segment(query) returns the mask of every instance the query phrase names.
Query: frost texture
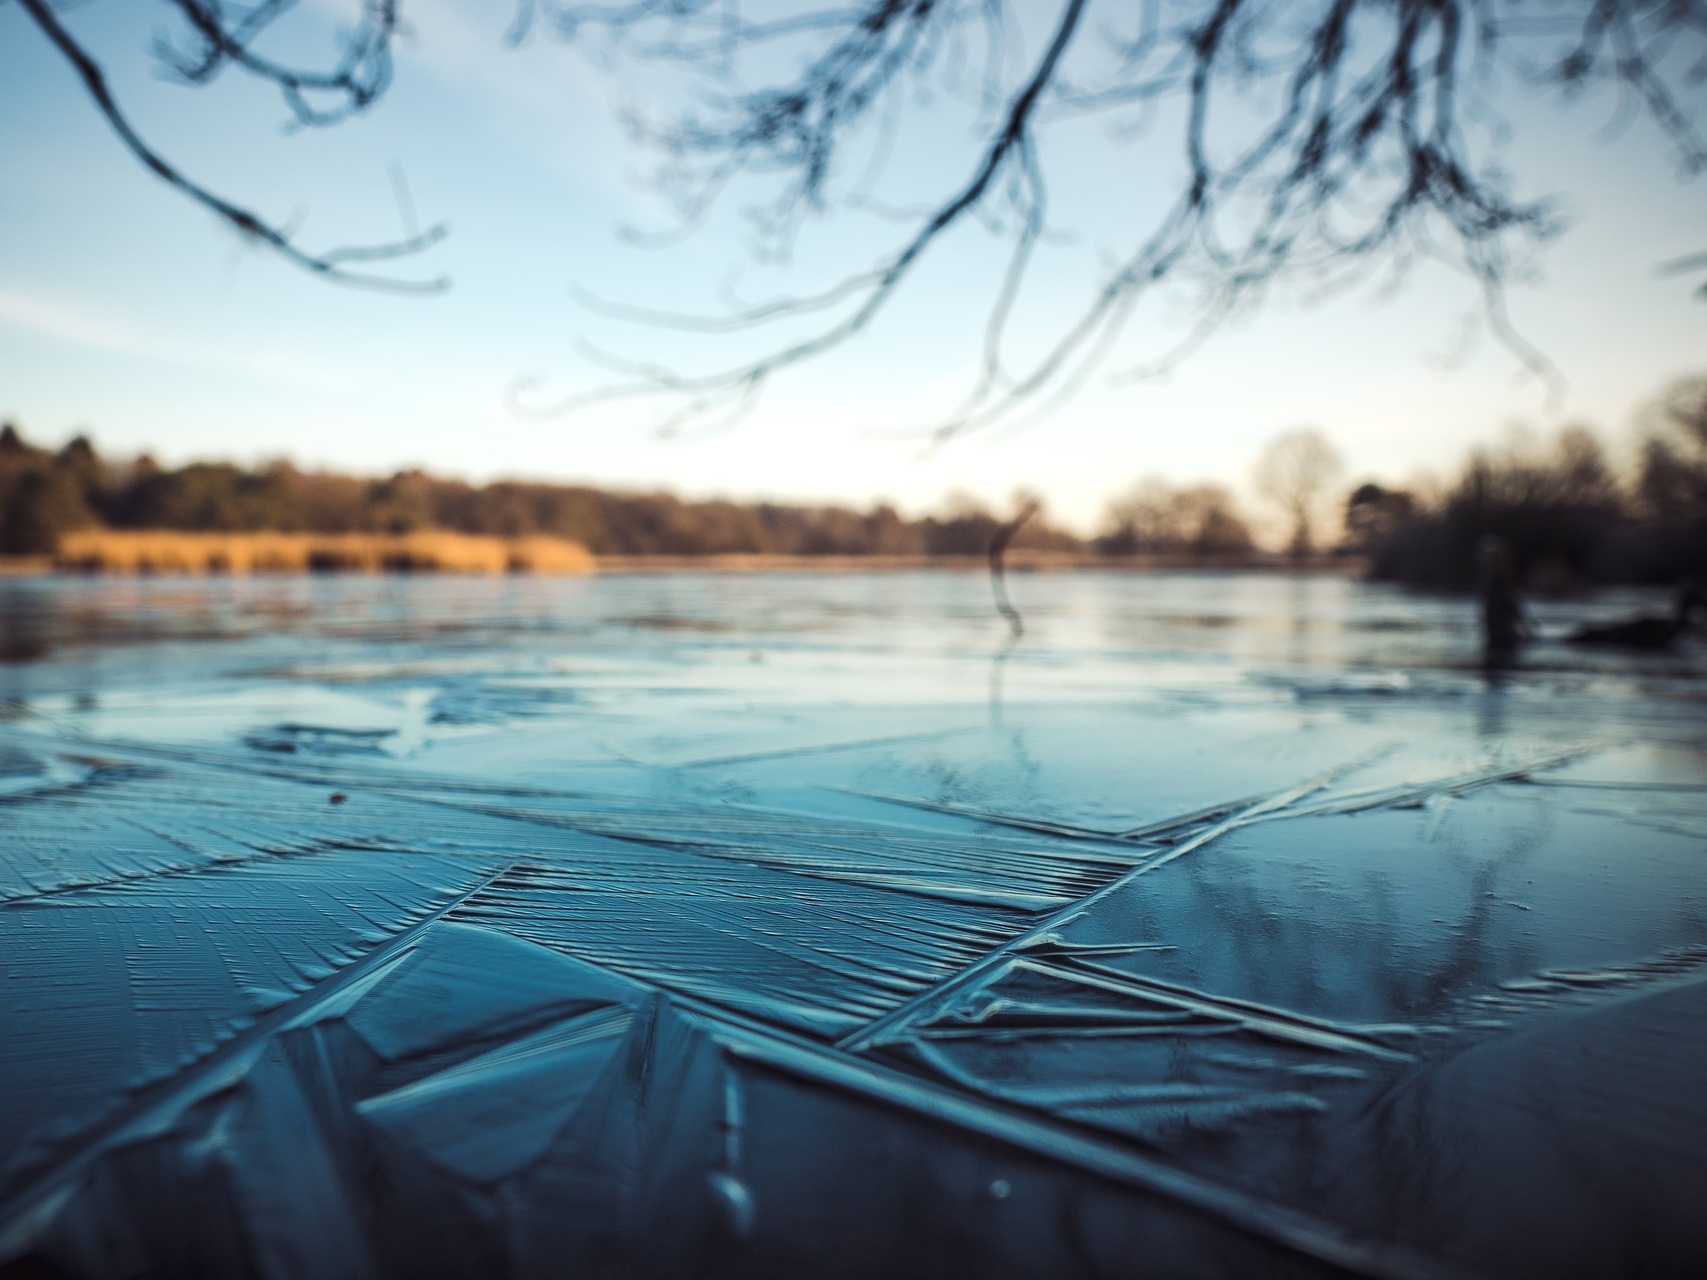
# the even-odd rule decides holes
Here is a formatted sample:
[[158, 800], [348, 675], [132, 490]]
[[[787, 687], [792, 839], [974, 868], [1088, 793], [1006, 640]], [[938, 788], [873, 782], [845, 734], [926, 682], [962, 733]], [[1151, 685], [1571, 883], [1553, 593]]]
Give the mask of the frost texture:
[[1660, 660], [1554, 654], [1492, 687], [1458, 659], [1472, 649], [1467, 616], [1340, 581], [1064, 577], [1016, 583], [1027, 643], [1011, 653], [974, 577], [922, 576], [525, 582], [0, 582], [11, 664], [0, 669], [0, 1276], [1587, 1275], [1686, 1273], [1706, 1268], [1707, 756], [1702, 649]]

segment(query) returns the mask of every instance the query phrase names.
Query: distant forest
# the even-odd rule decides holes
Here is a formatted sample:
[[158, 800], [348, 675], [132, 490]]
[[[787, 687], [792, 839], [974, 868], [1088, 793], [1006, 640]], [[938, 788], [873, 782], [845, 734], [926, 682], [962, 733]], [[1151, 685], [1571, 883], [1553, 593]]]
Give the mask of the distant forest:
[[1440, 589], [1461, 590], [1471, 586], [1476, 545], [1486, 535], [1502, 537], [1511, 549], [1522, 584], [1532, 592], [1566, 591], [1591, 584], [1625, 582], [1660, 584], [1707, 578], [1707, 376], [1678, 380], [1646, 407], [1639, 422], [1638, 453], [1632, 468], [1612, 467], [1600, 442], [1586, 428], [1566, 428], [1548, 444], [1474, 450], [1452, 482], [1436, 493], [1414, 493], [1367, 483], [1350, 492], [1345, 511], [1345, 546], [1367, 555], [1375, 578]]
[[[102, 458], [86, 437], [78, 437], [57, 452], [31, 446], [11, 423], [0, 429], [0, 554], [51, 555], [63, 533], [86, 527], [214, 532], [407, 533], [433, 529], [506, 537], [546, 534], [579, 543], [596, 555], [701, 555], [743, 553], [786, 555], [984, 555], [1002, 519], [968, 500], [952, 504], [948, 513], [909, 521], [885, 504], [864, 513], [841, 507], [683, 500], [666, 493], [617, 493], [586, 486], [506, 481], [479, 486], [409, 470], [381, 480], [302, 470], [285, 461], [248, 469], [227, 463], [199, 462], [175, 469], [162, 468], [147, 457], [118, 462]], [[1013, 546], [1074, 553], [1084, 550], [1082, 540], [1035, 517], [1022, 528]]]
[[[479, 486], [411, 470], [380, 479], [300, 470], [286, 461], [251, 469], [207, 461], [169, 470], [144, 457], [122, 461], [103, 459], [84, 436], [56, 451], [31, 446], [12, 424], [0, 428], [0, 554], [51, 555], [61, 534], [81, 528], [401, 534], [433, 529], [510, 538], [544, 534], [579, 543], [596, 555], [983, 556], [1003, 518], [968, 499], [951, 500], [943, 513], [908, 520], [884, 504], [864, 512], [841, 507], [684, 500], [666, 493], [619, 493], [587, 486], [505, 481]], [[1707, 376], [1675, 382], [1644, 411], [1634, 465], [1616, 468], [1593, 433], [1573, 427], [1549, 442], [1474, 450], [1451, 480], [1404, 490], [1370, 482], [1345, 490], [1320, 489], [1320, 507], [1337, 509], [1331, 553], [1364, 557], [1373, 577], [1434, 589], [1463, 590], [1471, 585], [1477, 542], [1491, 534], [1507, 540], [1525, 588], [1544, 592], [1610, 582], [1666, 583], [1707, 576]], [[1227, 489], [1214, 485], [1179, 487], [1148, 478], [1109, 503], [1100, 534], [1086, 541], [1036, 515], [1023, 526], [1012, 546], [1089, 557], [1158, 557], [1173, 561], [1248, 564], [1258, 557], [1249, 524]]]

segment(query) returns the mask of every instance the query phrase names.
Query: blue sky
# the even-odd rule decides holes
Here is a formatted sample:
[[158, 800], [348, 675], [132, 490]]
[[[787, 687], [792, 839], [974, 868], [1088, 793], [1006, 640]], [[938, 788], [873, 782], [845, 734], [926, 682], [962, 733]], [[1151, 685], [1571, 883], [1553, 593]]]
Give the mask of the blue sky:
[[[1441, 265], [1423, 265], [1396, 292], [1372, 286], [1319, 301], [1296, 290], [1228, 326], [1165, 380], [1129, 385], [1101, 378], [1054, 416], [1018, 435], [968, 439], [931, 451], [876, 429], [928, 421], [954, 400], [976, 350], [980, 305], [1000, 264], [996, 243], [977, 229], [954, 238], [869, 336], [776, 382], [741, 426], [704, 439], [658, 440], [655, 411], [634, 407], [563, 419], [521, 419], [506, 406], [505, 389], [523, 374], [560, 393], [597, 385], [605, 376], [577, 352], [576, 340], [694, 368], [716, 348], [601, 318], [573, 301], [572, 286], [650, 306], [708, 310], [728, 280], [750, 296], [808, 287], [869, 258], [882, 225], [841, 218], [808, 227], [790, 266], [752, 266], [738, 198], [675, 248], [634, 248], [616, 228], [665, 225], [669, 214], [645, 180], [649, 161], [623, 140], [615, 109], [659, 90], [548, 38], [505, 49], [508, 3], [442, 0], [406, 5], [416, 35], [400, 52], [396, 85], [375, 112], [329, 131], [283, 133], [277, 98], [237, 79], [200, 92], [161, 81], [146, 53], [163, 6], [90, 0], [66, 19], [107, 64], [121, 98], [147, 136], [196, 177], [276, 218], [300, 216], [307, 245], [390, 238], [400, 227], [389, 167], [402, 169], [422, 221], [448, 220], [453, 235], [412, 271], [454, 278], [447, 295], [413, 299], [331, 287], [249, 248], [131, 161], [22, 11], [0, 4], [0, 411], [42, 441], [88, 429], [107, 452], [151, 451], [164, 460], [275, 457], [377, 473], [411, 465], [478, 478], [527, 476], [740, 497], [889, 501], [919, 512], [957, 488], [1000, 502], [1019, 484], [1043, 491], [1058, 517], [1089, 529], [1109, 495], [1146, 473], [1247, 487], [1252, 462], [1267, 439], [1297, 424], [1318, 425], [1342, 450], [1352, 474], [1401, 481], [1420, 469], [1448, 470], [1464, 449], [1521, 421], [1540, 431], [1583, 420], [1624, 441], [1634, 409], [1669, 378], [1707, 369], [1707, 308], [1683, 281], [1655, 277], [1655, 262], [1707, 247], [1706, 184], [1682, 182], [1650, 126], [1602, 137], [1613, 103], [1595, 96], [1568, 108], [1508, 103], [1513, 133], [1504, 158], [1524, 193], [1560, 192], [1573, 225], [1510, 296], [1511, 317], [1567, 377], [1559, 404], [1486, 335], [1461, 342], [1476, 296], [1468, 281]], [[1106, 140], [1065, 136], [1052, 151], [1058, 210], [1086, 234], [1046, 272], [1021, 317], [1021, 331], [1046, 332], [1075, 306], [1075, 274], [1120, 227], [1114, 213], [1155, 193], [1108, 177]], [[927, 113], [895, 161], [897, 199], [964, 164], [954, 121]], [[1141, 312], [1123, 348], [1128, 363], [1165, 348], [1186, 318], [1179, 297], [1165, 294]]]

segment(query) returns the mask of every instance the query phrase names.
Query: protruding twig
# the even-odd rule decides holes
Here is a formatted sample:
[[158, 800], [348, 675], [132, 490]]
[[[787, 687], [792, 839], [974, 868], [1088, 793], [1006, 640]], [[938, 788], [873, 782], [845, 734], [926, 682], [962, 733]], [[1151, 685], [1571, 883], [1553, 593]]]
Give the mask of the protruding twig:
[[993, 596], [998, 610], [1009, 623], [1012, 639], [1017, 641], [1024, 633], [1022, 617], [1009, 600], [1005, 582], [1005, 552], [1022, 526], [1040, 510], [1042, 505], [1037, 499], [1028, 497], [1023, 499], [1015, 516], [997, 527], [991, 539], [988, 554]]

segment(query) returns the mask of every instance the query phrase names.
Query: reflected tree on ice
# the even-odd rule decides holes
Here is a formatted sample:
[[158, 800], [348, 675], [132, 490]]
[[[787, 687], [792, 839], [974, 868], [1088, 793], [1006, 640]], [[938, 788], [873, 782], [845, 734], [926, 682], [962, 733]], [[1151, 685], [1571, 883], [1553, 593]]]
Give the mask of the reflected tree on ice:
[[1491, 669], [1509, 665], [1521, 644], [1531, 637], [1518, 592], [1515, 567], [1509, 544], [1503, 539], [1489, 534], [1478, 545], [1476, 555], [1477, 590], [1484, 662]]

